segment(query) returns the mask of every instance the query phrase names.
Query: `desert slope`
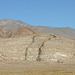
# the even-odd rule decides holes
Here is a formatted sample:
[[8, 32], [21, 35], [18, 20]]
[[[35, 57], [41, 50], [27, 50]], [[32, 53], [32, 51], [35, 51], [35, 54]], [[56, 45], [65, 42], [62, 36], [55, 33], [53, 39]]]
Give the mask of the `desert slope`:
[[[1, 38], [0, 39], [0, 60], [5, 62], [12, 61], [24, 61], [22, 60], [27, 61], [43, 61], [55, 63], [75, 63], [74, 59], [75, 57], [75, 40], [70, 39], [60, 36], [56, 34], [52, 34], [47, 32], [48, 33], [39, 33], [41, 32], [41, 28], [42, 29], [43, 32], [43, 29], [42, 28], [44, 28], [46, 27], [40, 27], [39, 25], [40, 31], [40, 32], [34, 31], [35, 29], [35, 26], [31, 26], [26, 24], [26, 23], [23, 22], [10, 19], [1, 19], [0, 22], [1, 29], [0, 30], [0, 37], [3, 37]], [[56, 28], [51, 28], [51, 29], [47, 27], [45, 30], [45, 32], [47, 28], [47, 30], [50, 29], [50, 30], [53, 29], [53, 31], [58, 31], [59, 34], [58, 28], [54, 29]], [[31, 29], [26, 27], [25, 26], [31, 27]], [[63, 32], [61, 28], [60, 31], [62, 31], [62, 36], [63, 34]], [[37, 29], [35, 30], [39, 29], [36, 27]], [[70, 29], [69, 27], [68, 29]], [[34, 30], [32, 30], [33, 28]], [[16, 38], [13, 38], [14, 37]]]
[[68, 39], [60, 36], [59, 35], [51, 34], [45, 34], [39, 33], [41, 34], [26, 35], [28, 36], [22, 37], [10, 38], [0, 39], [0, 61], [4, 62], [8, 62], [11, 61], [9, 62], [13, 61], [11, 62], [16, 61], [14, 62], [19, 61], [34, 61], [32, 62], [40, 61], [52, 63], [61, 63], [66, 64], [64, 63], [69, 64], [74, 64], [75, 62], [75, 40]]
[[38, 32], [26, 27], [21, 27], [19, 28], [18, 28], [12, 31], [12, 35], [10, 35], [10, 39], [12, 37], [21, 37], [29, 35], [38, 34], [40, 32]]
[[62, 36], [70, 38], [75, 39], [75, 29], [74, 29], [67, 27], [63, 28], [62, 26], [61, 28], [55, 27], [41, 26], [33, 26], [28, 24], [21, 21], [9, 19], [0, 19], [0, 28], [4, 28], [12, 30], [22, 27], [24, 27], [24, 26], [31, 29], [39, 32], [48, 33], [58, 34]]
[[[63, 32], [61, 28], [60, 30], [62, 31], [62, 35], [65, 36], [65, 37], [63, 37], [57, 34], [53, 34], [53, 32], [53, 31], [56, 32], [57, 30], [59, 34], [59, 29], [56, 28], [55, 30], [54, 27], [52, 32], [52, 33], [42, 33], [38, 32], [38, 28], [33, 27], [35, 26], [26, 25], [25, 27], [25, 23], [21, 22], [22, 21], [17, 21], [9, 19], [5, 19], [5, 20], [0, 21], [1, 28], [0, 29], [0, 75], [39, 75], [37, 74], [42, 75], [64, 75], [62, 74], [69, 75], [74, 75], [75, 73], [75, 40], [71, 39], [69, 39], [70, 37], [71, 36], [67, 35], [68, 33], [64, 35], [63, 34]], [[39, 26], [39, 27], [43, 32], [43, 28]], [[69, 36], [69, 38], [65, 38], [68, 36]], [[71, 30], [69, 33], [71, 34]], [[6, 21], [10, 20], [9, 21], [9, 22]], [[51, 30], [50, 27], [49, 30]], [[14, 23], [17, 22], [16, 24]], [[36, 29], [37, 31], [35, 31]], [[35, 30], [32, 30], [33, 29]]]
[[14, 30], [10, 30], [5, 28], [0, 28], [0, 38], [5, 38], [18, 37], [22, 37], [28, 35], [38, 34], [40, 32], [38, 32], [26, 27], [21, 27]]
[[41, 32], [48, 33], [58, 34], [65, 37], [75, 39], [75, 29], [69, 28], [71, 27], [64, 27], [66, 28], [62, 27], [58, 28], [60, 27], [54, 27], [42, 26], [35, 26], [31, 29]]

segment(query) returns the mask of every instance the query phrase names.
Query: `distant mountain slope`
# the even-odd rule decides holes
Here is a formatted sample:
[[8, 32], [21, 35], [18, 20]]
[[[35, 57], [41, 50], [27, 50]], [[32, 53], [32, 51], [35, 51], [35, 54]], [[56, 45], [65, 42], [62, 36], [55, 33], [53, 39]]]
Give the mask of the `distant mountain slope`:
[[12, 35], [9, 37], [20, 37], [28, 35], [40, 33], [38, 32], [26, 27], [21, 27], [19, 28], [18, 28], [12, 31]]
[[1, 28], [0, 31], [0, 38], [4, 38], [17, 37], [22, 37], [28, 35], [34, 34], [38, 34], [40, 32], [38, 32], [26, 27], [21, 27], [14, 30], [12, 30]]
[[62, 28], [53, 27], [41, 26], [35, 26], [37, 27], [33, 27], [32, 29], [40, 32], [49, 33], [59, 34], [59, 35], [70, 38], [75, 39], [75, 29], [74, 29], [67, 27], [65, 28], [61, 27]]
[[0, 19], [0, 28], [13, 29], [11, 30], [15, 29], [14, 30], [16, 29], [24, 26], [33, 30], [46, 33], [51, 33], [58, 34], [62, 36], [63, 36], [70, 38], [75, 39], [75, 29], [70, 28], [68, 27], [64, 28], [60, 27], [62, 28], [55, 27], [41, 26], [33, 26], [25, 23], [21, 21], [9, 19]]

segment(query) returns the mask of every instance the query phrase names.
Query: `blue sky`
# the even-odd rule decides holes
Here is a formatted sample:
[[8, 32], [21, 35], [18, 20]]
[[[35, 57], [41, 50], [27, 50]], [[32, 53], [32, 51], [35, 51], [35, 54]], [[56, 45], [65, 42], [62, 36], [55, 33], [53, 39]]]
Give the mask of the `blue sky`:
[[75, 28], [75, 0], [0, 0], [0, 19], [8, 18], [16, 20], [20, 20], [27, 23], [31, 25], [38, 26], [38, 25], [45, 26], [60, 27], [70, 27]]

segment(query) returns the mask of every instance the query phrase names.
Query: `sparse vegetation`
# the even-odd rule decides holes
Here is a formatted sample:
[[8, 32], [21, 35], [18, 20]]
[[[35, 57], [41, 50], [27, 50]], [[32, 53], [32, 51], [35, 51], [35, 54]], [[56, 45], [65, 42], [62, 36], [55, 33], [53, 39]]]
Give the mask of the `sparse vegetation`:
[[0, 75], [75, 75], [75, 71], [63, 70], [30, 70], [32, 71], [28, 70], [26, 71], [22, 71], [16, 70], [18, 71], [0, 71]]

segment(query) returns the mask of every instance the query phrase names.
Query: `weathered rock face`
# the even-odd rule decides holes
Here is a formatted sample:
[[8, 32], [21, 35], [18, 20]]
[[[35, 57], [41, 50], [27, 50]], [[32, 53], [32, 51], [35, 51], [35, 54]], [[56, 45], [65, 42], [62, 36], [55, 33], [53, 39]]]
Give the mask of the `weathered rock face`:
[[71, 39], [64, 38], [60, 36], [52, 34], [37, 34], [35, 35], [31, 35], [23, 37], [17, 38], [10, 38], [0, 39], [0, 61], [16, 61], [14, 60], [19, 61], [23, 61], [21, 60], [28, 61], [42, 61], [51, 62], [62, 63], [75, 62], [74, 60], [75, 58], [75, 40], [71, 40]]
[[10, 37], [22, 37], [27, 35], [38, 34], [40, 32], [38, 32], [26, 27], [21, 27], [17, 29], [12, 31], [12, 35], [11, 33]]
[[27, 35], [38, 34], [39, 32], [32, 30], [26, 27], [21, 27], [15, 30], [11, 30], [3, 28], [0, 28], [0, 38], [5, 38], [18, 37], [22, 37]]

